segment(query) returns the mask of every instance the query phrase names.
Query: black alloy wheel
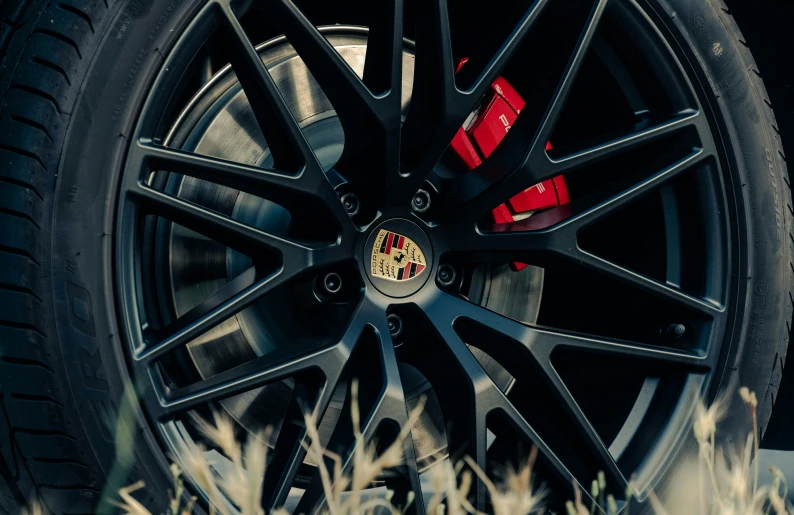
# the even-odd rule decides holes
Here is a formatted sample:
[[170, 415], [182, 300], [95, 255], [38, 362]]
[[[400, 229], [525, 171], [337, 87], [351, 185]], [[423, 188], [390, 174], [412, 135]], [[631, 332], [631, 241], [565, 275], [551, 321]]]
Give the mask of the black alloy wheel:
[[[50, 218], [35, 227], [52, 228], [51, 258], [67, 268], [52, 274], [54, 314], [37, 329], [59, 351], [42, 366], [68, 386], [51, 399], [69, 421], [66, 431], [89, 471], [113, 463], [112, 438], [96, 439], [126, 384], [136, 386], [142, 428], [128, 472], [157, 485], [167, 463], [208, 444], [190, 416], [231, 415], [241, 438], [271, 428], [262, 502], [268, 512], [285, 504], [299, 514], [322, 510], [325, 495], [318, 467], [306, 454], [305, 412], [316, 415], [323, 445], [342, 456], [349, 471], [356, 439], [349, 415], [356, 380], [364, 441], [389, 446], [420, 403], [424, 411], [403, 444], [404, 465], [384, 472], [370, 487], [393, 490], [392, 504], [423, 514], [432, 491], [427, 475], [439, 462], [469, 457], [490, 476], [523, 463], [538, 448], [537, 482], [547, 484], [552, 509], [604, 471], [609, 491], [621, 500], [632, 476], [642, 502], [652, 487], [662, 492], [676, 461], [692, 450], [688, 428], [695, 400], [741, 383], [759, 394], [761, 424], [767, 424], [782, 371], [792, 312], [791, 216], [788, 178], [762, 83], [731, 19], [714, 1], [640, 0], [516, 0], [491, 10], [452, 0], [358, 2], [330, 6], [288, 0], [141, 2], [131, 0], [95, 19], [86, 11], [92, 37], [77, 42], [81, 73], [64, 68], [73, 94], [68, 133], [54, 130], [48, 140], [60, 144], [59, 177]], [[448, 145], [482, 105], [498, 76], [510, 82], [527, 103], [501, 142], [479, 167], [467, 171]], [[517, 193], [563, 175], [572, 201], [497, 224], [490, 212]], [[49, 508], [56, 513], [92, 505], [105, 480], [83, 476], [73, 490], [93, 492], [78, 501], [55, 493]], [[485, 483], [475, 478], [469, 499], [478, 510], [490, 511]], [[4, 356], [6, 366], [30, 365], [33, 358]], [[209, 445], [216, 473], [224, 475], [224, 459]], [[30, 85], [0, 92], [30, 95]], [[31, 472], [34, 489], [51, 486]], [[0, 137], [0, 153], [17, 147]]]

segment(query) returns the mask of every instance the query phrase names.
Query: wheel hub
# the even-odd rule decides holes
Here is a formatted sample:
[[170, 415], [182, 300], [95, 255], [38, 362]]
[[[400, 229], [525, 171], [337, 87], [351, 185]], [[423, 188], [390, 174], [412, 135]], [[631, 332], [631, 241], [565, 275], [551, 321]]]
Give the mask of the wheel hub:
[[[265, 167], [272, 165], [272, 155], [242, 92], [233, 78], [219, 75], [192, 99], [172, 130], [167, 143], [197, 153]], [[421, 290], [435, 273], [433, 245], [422, 227], [404, 218], [393, 218], [373, 226], [359, 255], [361, 277], [380, 294], [399, 302]], [[162, 285], [171, 287], [162, 294], [172, 299], [176, 316], [183, 316], [199, 302], [252, 266], [249, 257], [176, 224], [167, 228]], [[276, 350], [279, 337], [299, 337], [282, 329], [299, 323], [274, 305], [261, 302], [229, 318], [204, 337], [187, 344], [188, 359], [204, 379]], [[341, 155], [345, 137], [331, 105], [302, 62], [283, 39], [263, 45], [259, 52], [282, 87], [281, 93], [294, 109], [308, 143], [325, 169], [330, 170]], [[289, 213], [276, 203], [240, 191], [188, 177], [171, 177], [167, 187], [181, 198], [230, 214], [235, 219], [270, 232], [285, 234], [289, 226]], [[537, 319], [543, 276], [542, 268], [530, 267], [516, 275], [507, 265], [483, 267], [474, 273], [473, 301], [513, 318], [531, 323]], [[264, 386], [219, 402], [224, 409], [253, 435], [272, 426], [271, 445], [278, 439], [284, 413], [293, 385], [286, 381]], [[415, 428], [416, 456], [423, 469], [447, 449], [440, 406], [431, 399]], [[366, 31], [336, 28], [327, 36], [354, 69], [360, 69], [366, 54]], [[432, 389], [423, 376], [412, 368], [401, 370], [409, 410]], [[342, 415], [345, 385], [339, 386], [318, 431], [326, 440]], [[508, 388], [513, 378], [501, 366], [478, 349], [471, 350], [503, 390]], [[404, 65], [403, 111], [409, 108], [413, 55], [406, 49]], [[359, 207], [355, 193], [341, 194], [340, 201], [350, 216], [357, 215]], [[403, 236], [403, 247], [380, 253], [387, 234]], [[373, 274], [373, 267], [382, 261], [390, 265], [388, 275]], [[401, 345], [416, 344], [398, 333]], [[413, 203], [404, 206], [407, 217]]]

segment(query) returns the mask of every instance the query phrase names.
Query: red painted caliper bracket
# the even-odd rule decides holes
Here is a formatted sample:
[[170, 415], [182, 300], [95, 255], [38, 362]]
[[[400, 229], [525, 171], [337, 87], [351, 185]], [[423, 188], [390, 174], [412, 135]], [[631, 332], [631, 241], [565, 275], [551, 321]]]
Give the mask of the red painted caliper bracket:
[[[524, 101], [512, 86], [502, 77], [497, 77], [480, 105], [457, 132], [451, 143], [451, 148], [469, 171], [475, 168], [492, 153], [505, 137], [525, 105]], [[527, 217], [540, 210], [566, 204], [570, 201], [564, 177], [561, 175], [537, 184], [518, 193], [506, 202], [494, 208], [492, 212], [495, 223], [510, 223]], [[515, 262], [510, 265], [516, 271], [523, 269], [528, 264]], [[458, 61], [457, 71], [466, 63], [467, 57]], [[551, 143], [547, 142], [546, 150], [551, 150]]]

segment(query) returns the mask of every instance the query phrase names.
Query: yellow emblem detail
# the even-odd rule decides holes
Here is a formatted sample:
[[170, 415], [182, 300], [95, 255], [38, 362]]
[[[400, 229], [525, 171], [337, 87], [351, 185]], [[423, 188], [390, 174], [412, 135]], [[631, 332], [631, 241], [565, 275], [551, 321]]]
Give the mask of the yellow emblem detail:
[[375, 239], [371, 254], [371, 275], [393, 281], [404, 281], [412, 279], [422, 274], [427, 267], [426, 259], [422, 251], [414, 241], [400, 234], [382, 229], [381, 228]]

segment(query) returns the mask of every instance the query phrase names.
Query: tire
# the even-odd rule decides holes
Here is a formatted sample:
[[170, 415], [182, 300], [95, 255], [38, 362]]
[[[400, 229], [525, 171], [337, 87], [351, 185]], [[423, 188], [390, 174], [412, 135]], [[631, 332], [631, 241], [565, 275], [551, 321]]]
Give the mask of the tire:
[[[94, 511], [115, 462], [115, 423], [125, 384], [129, 381], [117, 315], [114, 272], [105, 265], [112, 260], [117, 177], [107, 171], [119, 169], [146, 92], [165, 55], [202, 2], [191, 0], [2, 0], [0, 8], [0, 286], [0, 512], [17, 514], [32, 498], [39, 498], [51, 513], [85, 513]], [[789, 341], [794, 285], [794, 255], [793, 214], [789, 178], [775, 119], [759, 72], [735, 22], [720, 0], [660, 0], [651, 4], [655, 19], [696, 65], [711, 88], [725, 145], [733, 149], [734, 194], [746, 229], [744, 275], [738, 283], [740, 303], [733, 329], [738, 338], [728, 352], [718, 385], [745, 384], [759, 394], [759, 423], [765, 428], [771, 414]], [[156, 512], [164, 511], [168, 485], [167, 461], [144, 417], [140, 412], [133, 461], [119, 464], [130, 472], [125, 484], [142, 478], [147, 486], [144, 503]]]

